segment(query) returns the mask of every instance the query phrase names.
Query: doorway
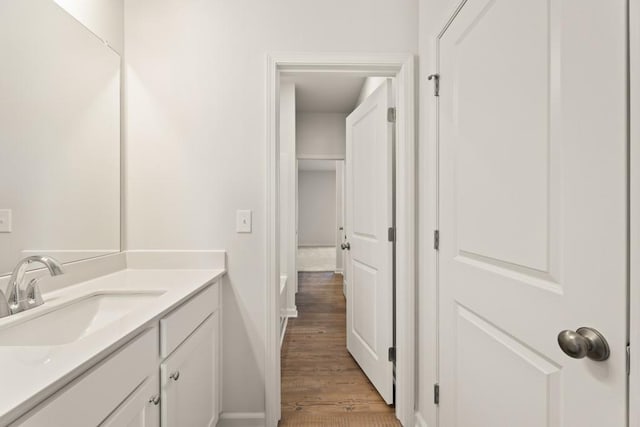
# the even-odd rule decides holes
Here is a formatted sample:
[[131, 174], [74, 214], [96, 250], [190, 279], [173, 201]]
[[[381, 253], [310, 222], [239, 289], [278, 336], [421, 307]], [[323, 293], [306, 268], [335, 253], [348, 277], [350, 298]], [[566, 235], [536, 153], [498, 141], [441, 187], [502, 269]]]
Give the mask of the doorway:
[[[277, 178], [279, 170], [278, 160], [279, 138], [283, 130], [278, 128], [276, 120], [279, 105], [280, 83], [286, 74], [319, 72], [328, 73], [343, 73], [352, 75], [393, 77], [397, 83], [397, 91], [394, 100], [397, 106], [398, 121], [395, 136], [397, 146], [394, 166], [403, 173], [398, 176], [396, 211], [398, 215], [398, 229], [394, 242], [404, 256], [397, 266], [398, 289], [395, 309], [403, 314], [398, 319], [398, 339], [396, 345], [396, 403], [395, 412], [399, 420], [408, 426], [412, 422], [414, 401], [414, 320], [415, 311], [413, 306], [415, 287], [413, 268], [415, 256], [414, 245], [415, 212], [414, 181], [415, 177], [413, 97], [413, 58], [409, 56], [394, 55], [372, 58], [366, 56], [334, 57], [323, 55], [287, 55], [270, 59], [269, 99], [270, 151], [270, 168], [273, 172], [270, 177]], [[276, 178], [270, 182], [269, 198], [270, 228], [268, 252], [271, 257], [269, 261], [269, 292], [268, 345], [266, 369], [267, 426], [276, 425], [280, 415], [280, 365], [278, 320], [280, 315], [278, 304], [280, 300], [276, 284], [279, 280], [278, 260], [280, 253], [280, 242], [276, 239], [279, 222], [278, 201], [278, 182]]]
[[345, 160], [298, 159], [298, 214], [297, 268], [298, 272], [333, 272], [341, 275], [343, 271], [343, 253], [339, 246], [342, 242], [340, 229], [343, 229], [342, 182], [339, 171]]

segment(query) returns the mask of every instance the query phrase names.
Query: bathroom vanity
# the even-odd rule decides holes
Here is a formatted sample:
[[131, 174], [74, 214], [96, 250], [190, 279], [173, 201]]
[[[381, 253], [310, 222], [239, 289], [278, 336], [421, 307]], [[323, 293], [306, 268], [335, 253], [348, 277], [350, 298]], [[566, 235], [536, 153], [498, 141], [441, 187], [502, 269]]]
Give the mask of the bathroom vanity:
[[220, 280], [226, 270], [146, 270], [127, 269], [46, 294], [44, 305], [0, 320], [0, 363], [6, 367], [0, 391], [0, 425], [33, 427], [136, 426], [215, 426], [220, 412]]

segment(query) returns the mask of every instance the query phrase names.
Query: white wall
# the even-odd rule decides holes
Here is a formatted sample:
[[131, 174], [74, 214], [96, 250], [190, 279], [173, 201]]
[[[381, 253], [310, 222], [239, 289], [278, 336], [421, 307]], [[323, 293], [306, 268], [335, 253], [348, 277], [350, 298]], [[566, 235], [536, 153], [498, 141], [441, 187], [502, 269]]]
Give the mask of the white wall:
[[454, 11], [460, 0], [419, 0], [419, 61], [418, 81], [420, 82], [419, 113], [418, 174], [419, 212], [418, 216], [419, 244], [418, 275], [419, 279], [418, 292], [418, 376], [418, 411], [430, 427], [436, 425], [436, 409], [433, 403], [433, 385], [436, 381], [436, 356], [435, 352], [436, 340], [436, 314], [434, 308], [436, 301], [435, 274], [435, 257], [432, 245], [432, 234], [435, 227], [435, 209], [430, 200], [435, 200], [435, 177], [433, 165], [435, 154], [430, 147], [430, 140], [435, 136], [434, 103], [432, 82], [427, 81], [427, 76], [435, 71], [435, 38]]
[[297, 158], [329, 158], [344, 159], [346, 148], [346, 121], [347, 114], [341, 113], [320, 113], [298, 112], [296, 119], [296, 132]]
[[336, 246], [336, 171], [310, 171], [300, 170], [298, 181], [299, 235], [298, 246]]
[[117, 52], [122, 56], [124, 49], [123, 18], [124, 0], [53, 0], [100, 38], [105, 41]]
[[295, 84], [281, 84], [280, 91], [280, 183], [279, 187], [280, 207], [280, 263], [281, 275], [287, 275], [287, 284], [281, 295], [280, 310], [285, 315], [296, 315], [295, 292], [297, 280], [296, 263], [297, 246], [295, 226], [296, 206], [296, 181], [297, 177], [295, 133], [296, 125], [295, 119], [296, 113]]
[[[223, 283], [224, 327], [223, 410], [227, 412], [264, 412], [264, 369], [266, 322], [266, 123], [266, 53], [279, 51], [338, 52], [417, 52], [417, 0], [282, 0], [278, 1], [248, 0], [234, 1], [212, 0], [126, 0], [125, 5], [125, 33], [127, 76], [127, 137], [126, 148], [127, 180], [126, 195], [127, 245], [129, 249], [227, 249], [229, 273]], [[253, 209], [253, 234], [235, 234], [235, 212], [237, 208]]]

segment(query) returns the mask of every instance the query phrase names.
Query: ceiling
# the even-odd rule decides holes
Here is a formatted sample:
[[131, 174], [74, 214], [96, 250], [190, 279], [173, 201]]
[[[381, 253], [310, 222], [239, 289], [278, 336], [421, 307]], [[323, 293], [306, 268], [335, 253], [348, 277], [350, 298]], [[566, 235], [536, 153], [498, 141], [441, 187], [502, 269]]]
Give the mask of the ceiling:
[[332, 113], [350, 113], [356, 107], [360, 92], [365, 81], [364, 76], [347, 73], [325, 72], [300, 72], [293, 74], [286, 74], [282, 76], [282, 83], [295, 83], [296, 111], [303, 112]]
[[305, 171], [336, 171], [336, 160], [316, 160], [302, 159], [298, 161], [298, 169]]

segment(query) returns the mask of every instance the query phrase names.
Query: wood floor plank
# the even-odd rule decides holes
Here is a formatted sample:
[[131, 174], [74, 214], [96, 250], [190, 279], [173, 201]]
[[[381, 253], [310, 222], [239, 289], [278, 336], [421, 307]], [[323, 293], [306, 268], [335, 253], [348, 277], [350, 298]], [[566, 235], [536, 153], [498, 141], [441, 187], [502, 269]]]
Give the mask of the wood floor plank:
[[342, 290], [342, 276], [331, 273], [299, 273], [299, 291], [296, 297], [299, 318], [289, 320], [281, 352], [282, 394], [282, 419], [279, 427], [396, 427], [401, 426], [394, 414], [394, 409], [386, 404], [346, 349], [346, 305]]

